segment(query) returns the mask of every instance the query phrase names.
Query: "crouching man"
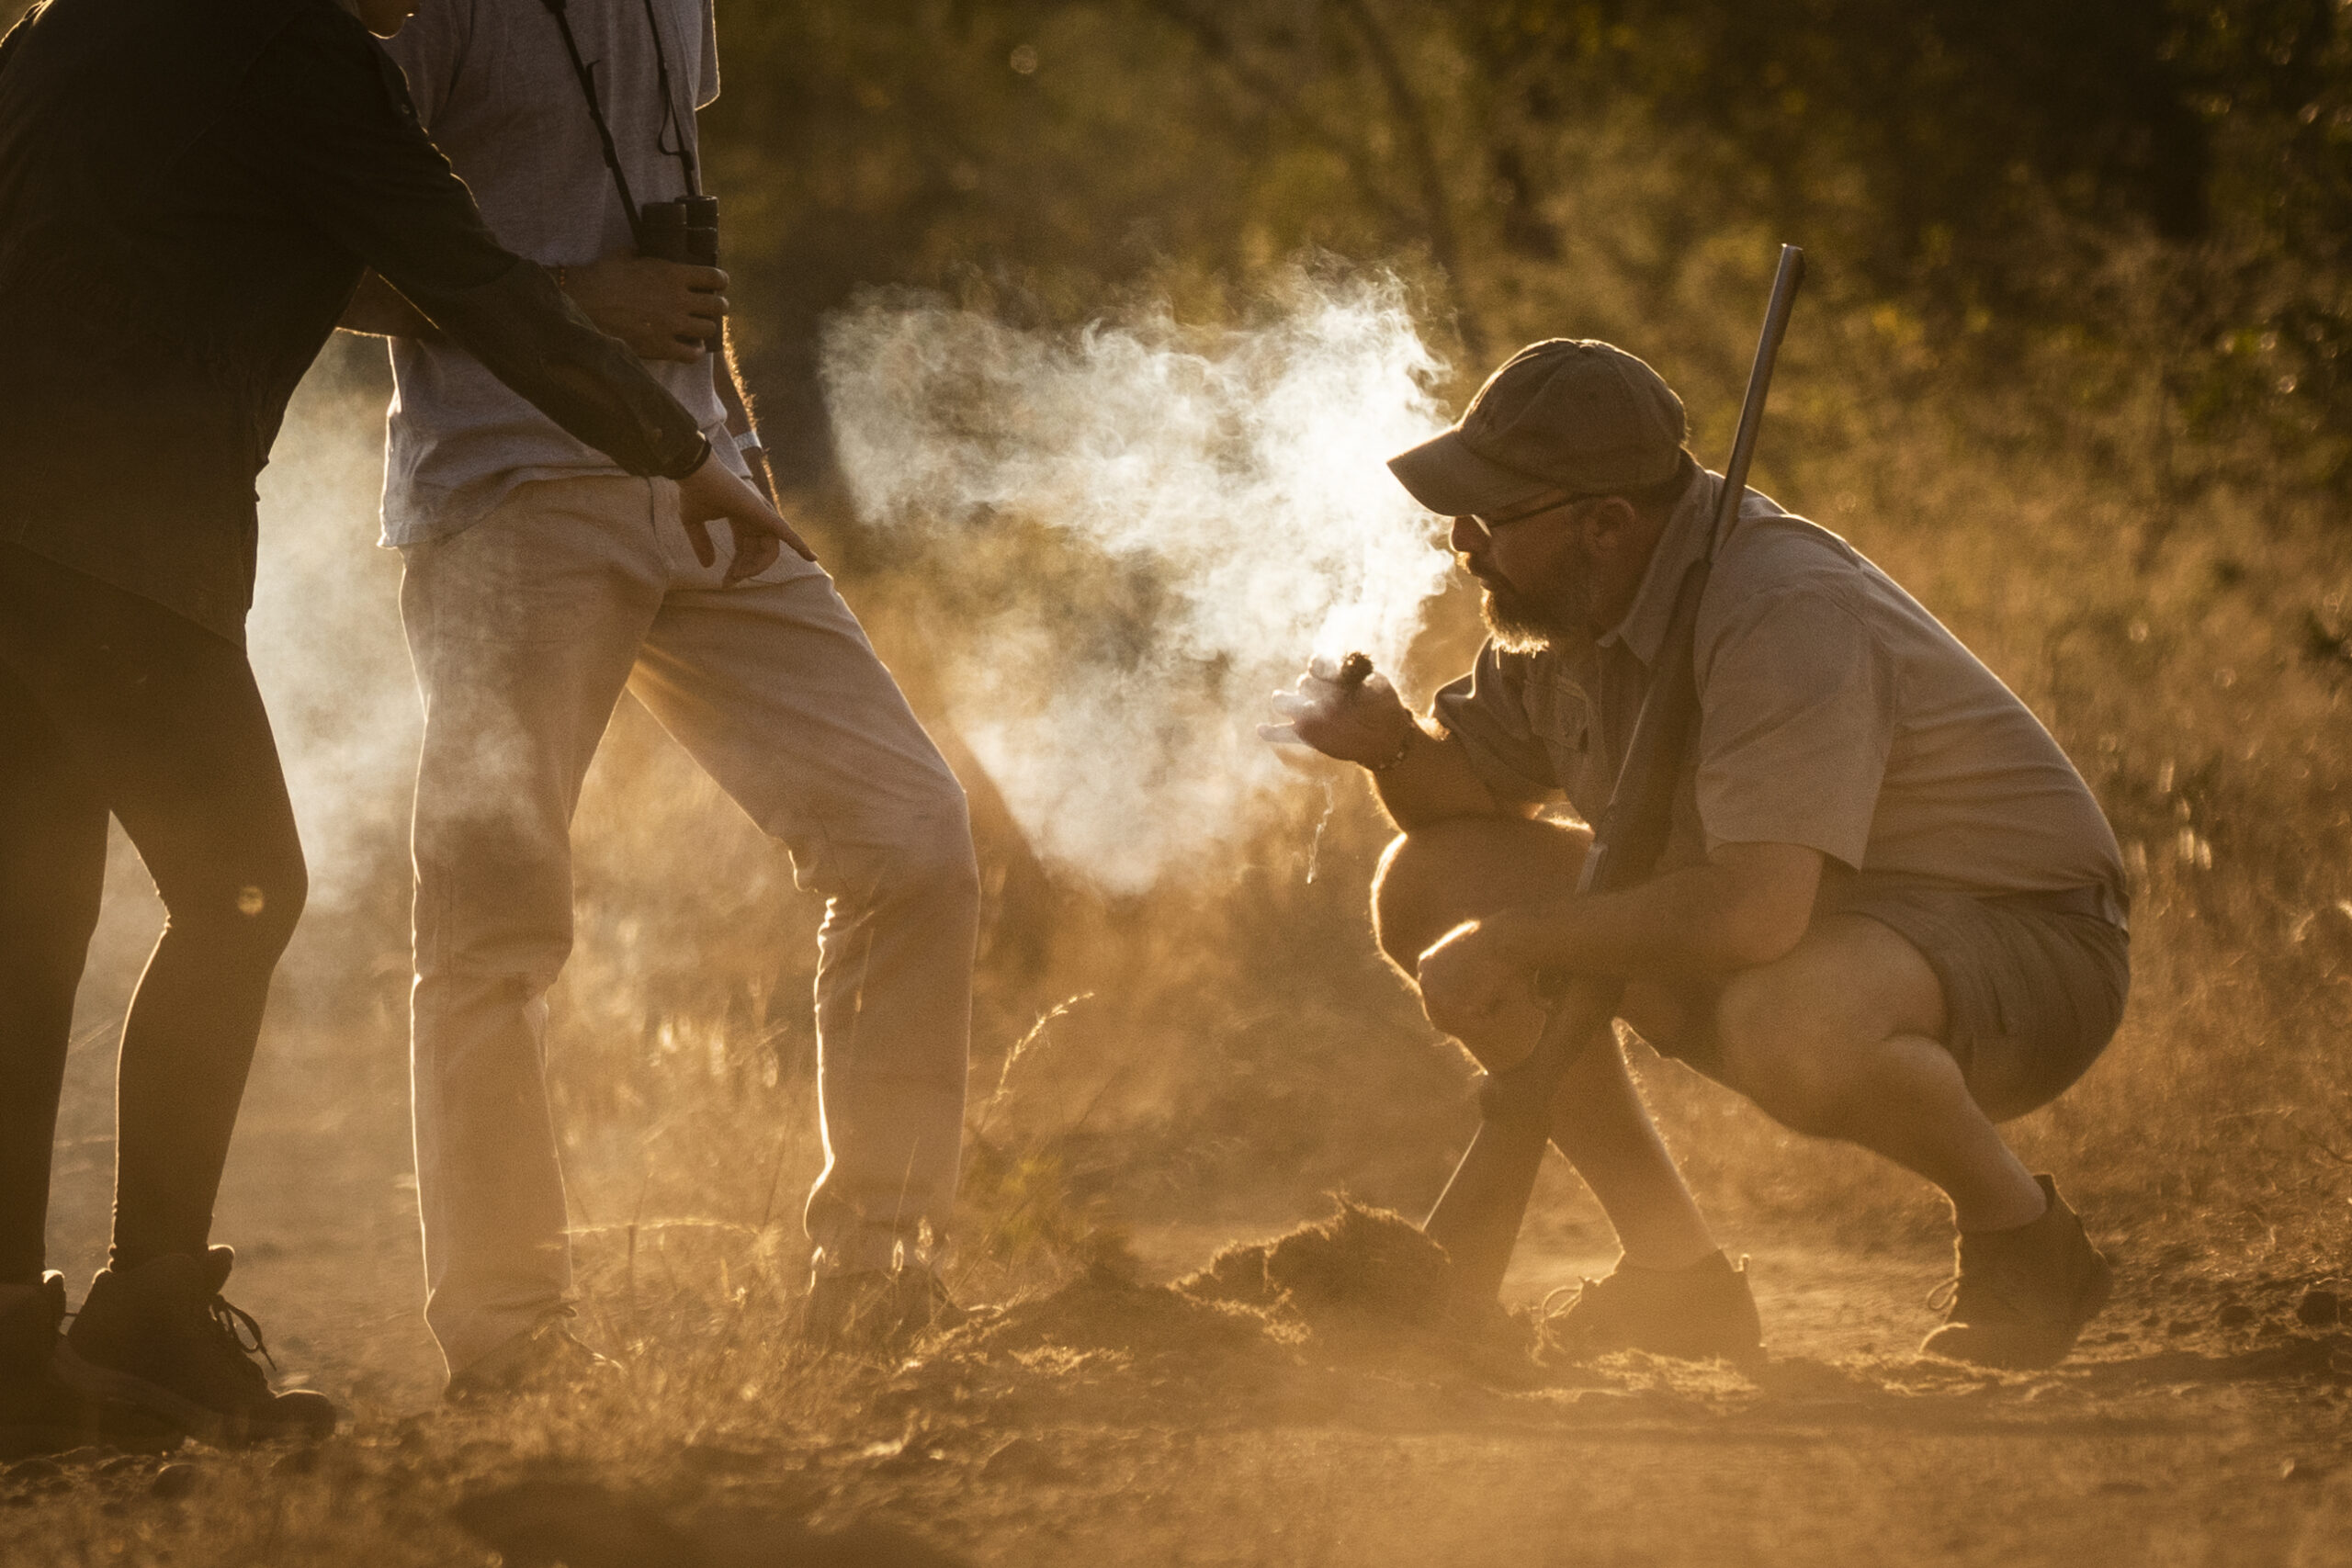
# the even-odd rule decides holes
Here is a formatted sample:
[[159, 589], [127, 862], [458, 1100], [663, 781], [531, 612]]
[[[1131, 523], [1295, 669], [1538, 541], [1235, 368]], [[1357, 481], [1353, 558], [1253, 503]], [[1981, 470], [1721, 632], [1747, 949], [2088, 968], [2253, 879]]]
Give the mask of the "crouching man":
[[[1532, 1049], [1548, 979], [1577, 972], [1630, 976], [1622, 1019], [1653, 1045], [1736, 1090], [1796, 1132], [1857, 1143], [1931, 1180], [1949, 1196], [1959, 1229], [1956, 1293], [1926, 1351], [2002, 1367], [2055, 1363], [2108, 1298], [2110, 1269], [2048, 1177], [2028, 1172], [1996, 1127], [2048, 1103], [2086, 1072], [2117, 1029], [2129, 982], [2124, 884], [2117, 841], [2082, 778], [2029, 709], [1915, 600], [1841, 539], [1750, 491], [1717, 558], [1695, 627], [1701, 725], [1658, 876], [1608, 896], [1573, 892], [1589, 833], [1536, 816], [1560, 798], [1589, 821], [1605, 807], [1686, 567], [1703, 551], [1720, 480], [1687, 454], [1682, 403], [1645, 363], [1604, 343], [1555, 340], [1523, 349], [1486, 384], [1456, 426], [1390, 463], [1414, 498], [1453, 521], [1452, 546], [1484, 590], [1489, 642], [1420, 721], [1380, 677], [1348, 689], [1312, 671], [1276, 703], [1307, 745], [1365, 766], [1401, 834], [1383, 858], [1373, 897], [1378, 942], [1419, 993], [1430, 1019], [1494, 1070]], [[1561, 1325], [1575, 1348], [1734, 1356], [1755, 1352], [1761, 1332], [1744, 1273], [1727, 1264], [1612, 1046], [1587, 1051], [1553, 1106], [1553, 1139], [1605, 1207], [1623, 1250], [1614, 1272], [1587, 1285]]]

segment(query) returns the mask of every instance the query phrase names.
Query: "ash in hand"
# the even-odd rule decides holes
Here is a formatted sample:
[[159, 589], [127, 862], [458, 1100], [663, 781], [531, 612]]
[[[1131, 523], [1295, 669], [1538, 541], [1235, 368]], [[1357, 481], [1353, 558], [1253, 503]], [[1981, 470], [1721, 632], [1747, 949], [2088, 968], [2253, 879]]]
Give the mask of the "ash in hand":
[[1371, 658], [1361, 652], [1351, 652], [1336, 665], [1325, 659], [1316, 659], [1290, 690], [1272, 693], [1270, 703], [1279, 721], [1259, 727], [1258, 735], [1269, 741], [1301, 744], [1329, 758], [1359, 763], [1378, 773], [1401, 761], [1411, 746], [1418, 724], [1391, 682], [1376, 672]]
[[[1335, 669], [1319, 658], [1312, 661], [1295, 691], [1272, 693], [1272, 704], [1283, 721], [1258, 726], [1257, 732], [1261, 740], [1283, 745], [1312, 745], [1298, 733], [1295, 722], [1304, 716], [1336, 712], [1342, 704], [1361, 691], [1376, 669], [1370, 656], [1357, 649], [1345, 655]], [[1331, 688], [1325, 694], [1313, 690], [1318, 684]]]

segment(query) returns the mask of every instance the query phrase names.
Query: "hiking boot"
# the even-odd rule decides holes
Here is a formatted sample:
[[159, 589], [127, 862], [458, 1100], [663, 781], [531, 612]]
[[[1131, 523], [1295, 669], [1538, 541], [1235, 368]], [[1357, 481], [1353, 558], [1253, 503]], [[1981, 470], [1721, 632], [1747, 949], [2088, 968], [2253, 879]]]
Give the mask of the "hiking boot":
[[567, 1325], [575, 1310], [567, 1305], [549, 1310], [534, 1326], [516, 1335], [450, 1377], [444, 1396], [450, 1404], [467, 1404], [504, 1396], [571, 1391], [619, 1374], [622, 1364], [593, 1348], [571, 1333]]
[[177, 1253], [162, 1255], [128, 1270], [100, 1270], [56, 1358], [61, 1376], [85, 1393], [121, 1400], [161, 1416], [190, 1435], [224, 1447], [283, 1438], [320, 1438], [334, 1432], [338, 1414], [325, 1395], [308, 1391], [275, 1393], [255, 1357], [269, 1359], [257, 1323], [220, 1294], [234, 1261], [232, 1248], [214, 1246], [201, 1258]]
[[177, 1446], [178, 1434], [166, 1425], [119, 1403], [87, 1397], [60, 1380], [54, 1363], [66, 1302], [63, 1275], [51, 1271], [36, 1286], [0, 1287], [0, 1461], [94, 1445], [159, 1454]]
[[970, 1315], [956, 1304], [933, 1270], [909, 1264], [891, 1270], [820, 1271], [815, 1275], [803, 1310], [803, 1337], [820, 1346], [859, 1352], [893, 1353], [903, 1351], [927, 1332], [952, 1330]]
[[1762, 1355], [1760, 1321], [1748, 1284], [1745, 1258], [1736, 1269], [1719, 1250], [1692, 1265], [1671, 1270], [1621, 1263], [1605, 1279], [1584, 1280], [1563, 1308], [1546, 1311], [1543, 1332], [1545, 1344], [1572, 1361], [1587, 1359], [1613, 1351], [1633, 1349], [1687, 1359], [1755, 1360]]
[[2058, 1196], [2051, 1176], [2035, 1177], [2048, 1199], [2045, 1213], [2030, 1224], [2005, 1230], [1960, 1234], [1956, 1242], [1956, 1260], [1945, 1325], [1926, 1337], [1921, 1353], [2007, 1370], [2035, 1370], [2053, 1366], [2064, 1358], [2089, 1320], [2105, 1306], [2112, 1289], [2112, 1268], [2087, 1237], [2078, 1214]]

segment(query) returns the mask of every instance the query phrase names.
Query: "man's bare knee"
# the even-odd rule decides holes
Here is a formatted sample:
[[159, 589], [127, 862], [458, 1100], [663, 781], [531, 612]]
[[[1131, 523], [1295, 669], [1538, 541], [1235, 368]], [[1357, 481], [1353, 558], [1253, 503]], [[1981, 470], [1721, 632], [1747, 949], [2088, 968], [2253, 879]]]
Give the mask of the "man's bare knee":
[[1421, 863], [1434, 853], [1427, 842], [1408, 833], [1396, 837], [1384, 852], [1376, 867], [1371, 888], [1372, 917], [1375, 939], [1383, 953], [1409, 981], [1417, 978], [1418, 958], [1442, 931], [1424, 938], [1420, 934], [1429, 922], [1422, 907], [1430, 902], [1428, 883], [1435, 879], [1431, 870]]
[[[1430, 1024], [1442, 1033], [1474, 1047], [1485, 1032], [1481, 1026], [1489, 1024], [1493, 998], [1490, 995], [1415, 981], [1425, 1015]], [[1413, 960], [1409, 956], [1398, 962], [1409, 971]]]
[[1419, 954], [1462, 922], [1573, 889], [1586, 838], [1585, 832], [1553, 823], [1497, 816], [1447, 818], [1400, 835], [1385, 851], [1373, 884], [1373, 919], [1380, 948], [1408, 978], [1414, 975]]

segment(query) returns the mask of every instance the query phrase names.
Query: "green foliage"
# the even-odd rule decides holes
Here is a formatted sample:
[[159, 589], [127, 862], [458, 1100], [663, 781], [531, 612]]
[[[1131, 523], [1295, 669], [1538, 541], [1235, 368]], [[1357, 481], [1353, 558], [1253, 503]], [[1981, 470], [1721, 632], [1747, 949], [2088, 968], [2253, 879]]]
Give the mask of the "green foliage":
[[2165, 248], [2166, 392], [2185, 418], [2324, 446], [2322, 477], [2341, 480], [2352, 413], [2344, 381], [2346, 236], [2352, 233], [2352, 60], [2341, 9], [2324, 0], [2238, 0], [2220, 6], [2099, 0], [2056, 7], [2023, 0], [1466, 0], [1413, 7], [1366, 0], [1069, 0], [988, 5], [894, 0], [856, 8], [722, 6], [729, 89], [709, 118], [774, 378], [792, 387], [804, 463], [821, 465], [821, 422], [806, 387], [809, 323], [862, 285], [901, 281], [982, 291], [996, 308], [1066, 321], [1147, 286], [1201, 305], [1313, 245], [1362, 260], [1419, 257], [1436, 319], [1457, 326], [1473, 373], [1520, 336], [1588, 325], [1589, 306], [1564, 321], [1542, 310], [1565, 270], [1589, 293], [1631, 288], [1652, 315], [1721, 236], [1763, 231], [1809, 245], [1833, 285], [1916, 314], [1951, 368], [1996, 369], [2046, 333], [2116, 334], [2134, 309], [2107, 271], [2115, 244], [2145, 234]]

